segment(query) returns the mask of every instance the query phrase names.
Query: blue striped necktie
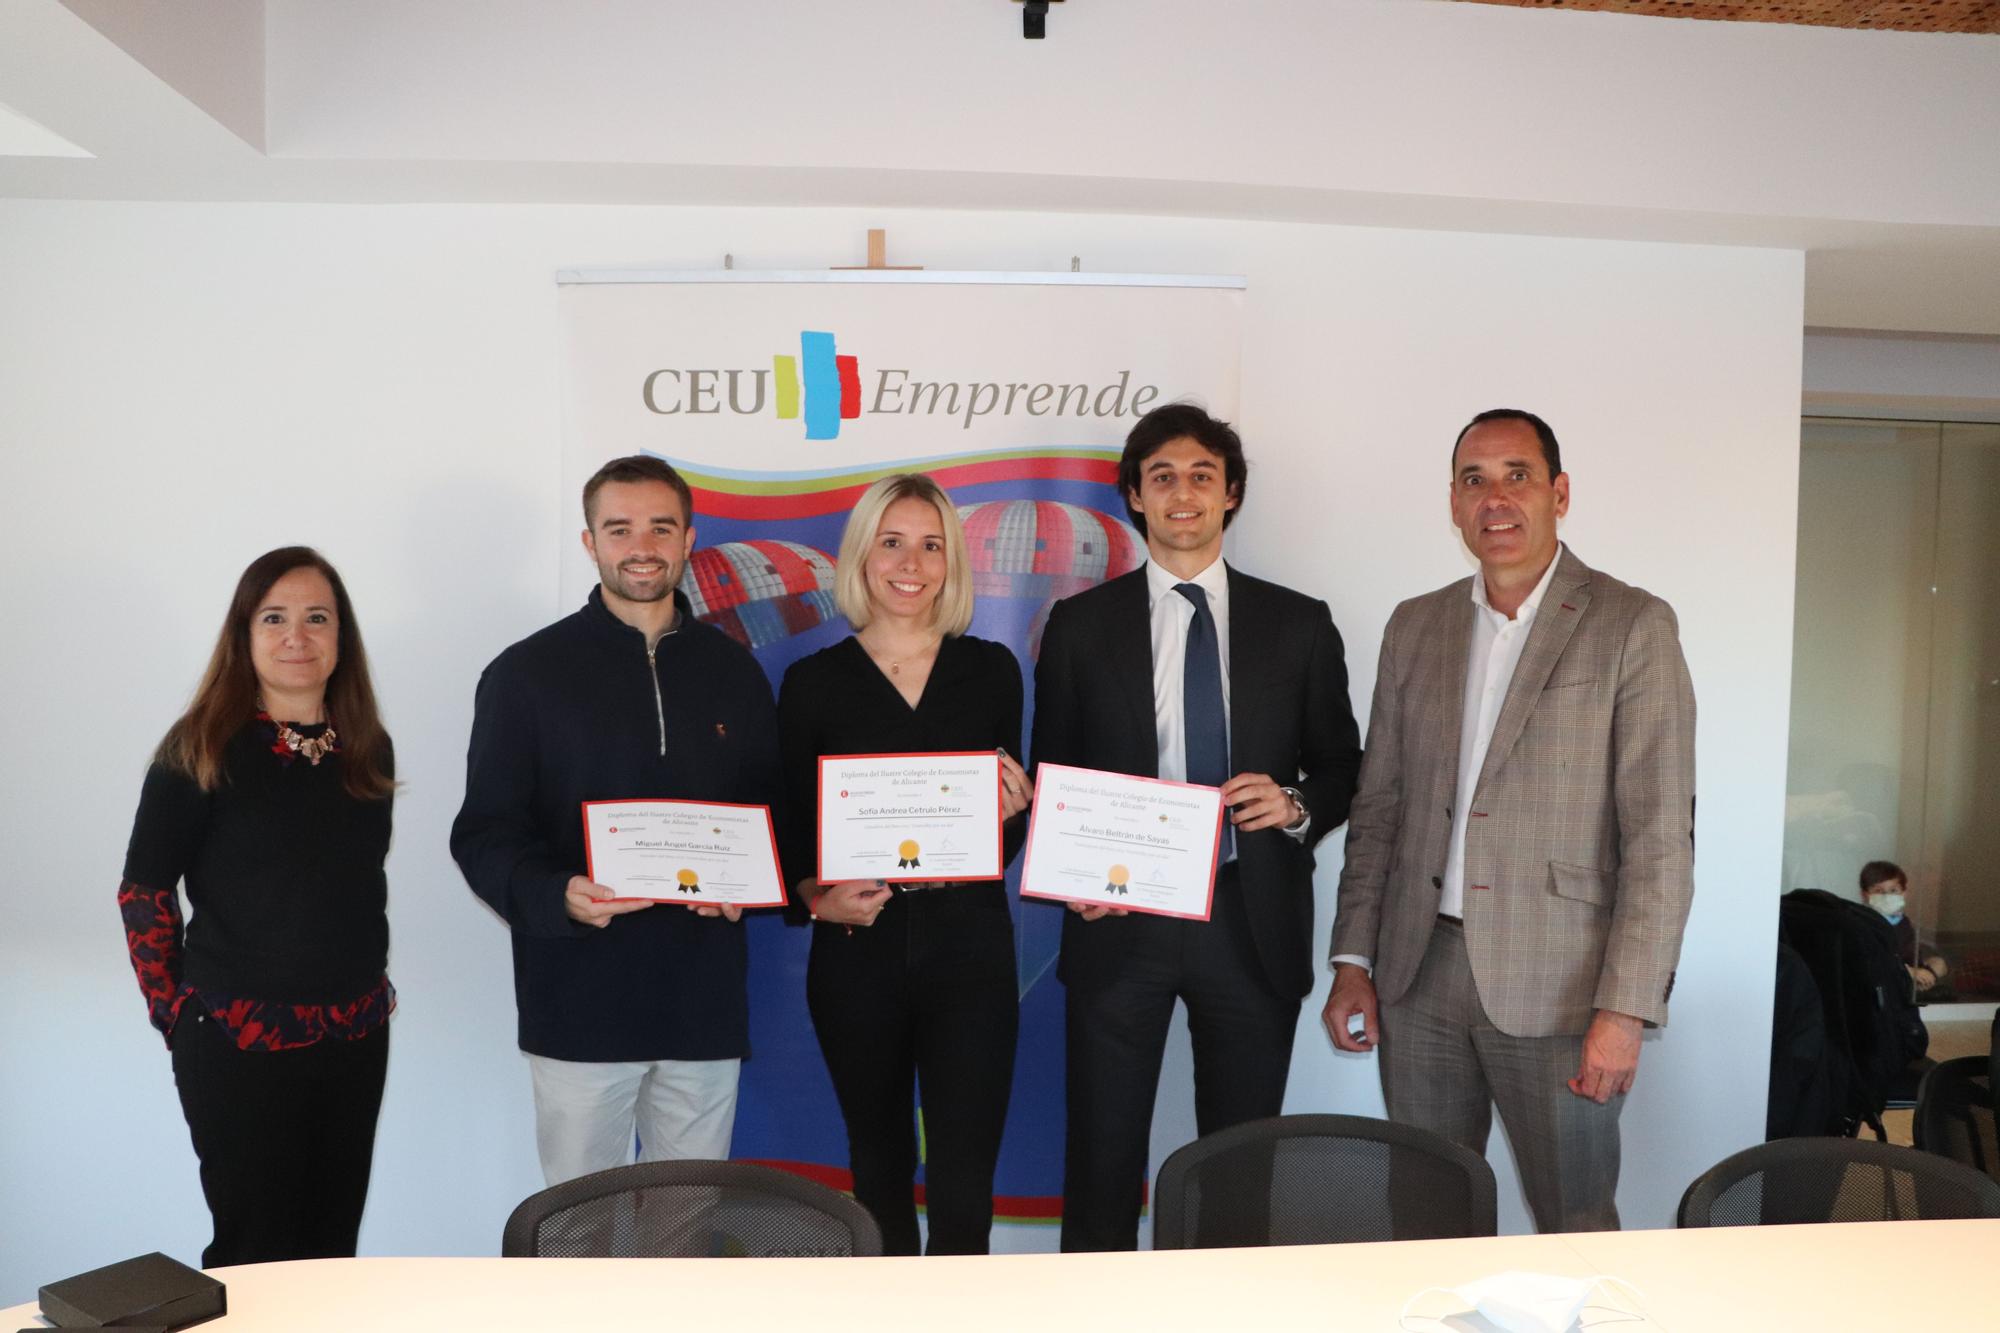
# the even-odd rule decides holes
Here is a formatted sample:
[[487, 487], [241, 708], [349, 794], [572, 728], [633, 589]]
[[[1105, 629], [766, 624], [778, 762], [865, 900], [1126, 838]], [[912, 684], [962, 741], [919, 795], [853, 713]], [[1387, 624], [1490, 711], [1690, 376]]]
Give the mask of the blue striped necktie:
[[[1230, 777], [1228, 722], [1224, 704], [1217, 629], [1204, 588], [1192, 583], [1179, 583], [1174, 589], [1194, 606], [1194, 616], [1188, 627], [1184, 659], [1183, 696], [1186, 778], [1190, 783], [1219, 787]], [[1226, 861], [1232, 852], [1233, 833], [1225, 810], [1218, 858]]]

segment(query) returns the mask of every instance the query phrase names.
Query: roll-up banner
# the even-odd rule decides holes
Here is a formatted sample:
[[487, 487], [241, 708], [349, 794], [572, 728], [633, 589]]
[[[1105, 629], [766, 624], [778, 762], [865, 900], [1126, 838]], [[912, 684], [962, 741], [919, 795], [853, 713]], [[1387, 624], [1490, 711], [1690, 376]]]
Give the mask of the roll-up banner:
[[[579, 542], [581, 485], [608, 458], [645, 452], [671, 462], [693, 487], [697, 544], [682, 585], [698, 615], [749, 646], [776, 688], [788, 666], [851, 632], [833, 603], [835, 561], [847, 512], [872, 480], [899, 471], [927, 471], [953, 499], [966, 529], [977, 603], [970, 633], [1009, 645], [1031, 687], [1040, 632], [1053, 602], [1141, 565], [1145, 551], [1115, 487], [1116, 459], [1126, 433], [1149, 408], [1186, 399], [1227, 420], [1237, 417], [1243, 280], [1229, 277], [849, 271], [774, 273], [581, 269], [560, 271], [565, 539], [561, 614], [579, 606], [597, 577]], [[733, 1155], [779, 1165], [842, 1189], [850, 1186], [844, 1127], [805, 1007], [806, 930], [788, 928], [775, 912], [749, 920], [752, 1054], [743, 1069]], [[1017, 898], [1018, 859], [1009, 872], [1022, 1015], [1013, 1091], [996, 1186], [996, 1221], [1045, 1224], [1059, 1219], [1063, 1152], [1063, 991], [1054, 974], [1063, 908]]]

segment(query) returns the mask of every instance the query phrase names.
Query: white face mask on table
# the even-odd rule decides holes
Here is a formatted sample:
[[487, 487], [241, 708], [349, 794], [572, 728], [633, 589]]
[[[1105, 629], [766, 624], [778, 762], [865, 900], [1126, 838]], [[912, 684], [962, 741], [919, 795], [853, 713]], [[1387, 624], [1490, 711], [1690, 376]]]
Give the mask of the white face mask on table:
[[[1621, 1279], [1605, 1275], [1578, 1278], [1554, 1274], [1520, 1271], [1509, 1271], [1480, 1278], [1453, 1288], [1429, 1287], [1405, 1304], [1397, 1326], [1408, 1331], [1412, 1319], [1429, 1321], [1430, 1325], [1441, 1326], [1453, 1315], [1411, 1315], [1410, 1308], [1428, 1295], [1439, 1292], [1458, 1298], [1496, 1328], [1512, 1333], [1563, 1333], [1573, 1327], [1598, 1287], [1614, 1285], [1636, 1297], [1641, 1293]], [[1633, 1321], [1645, 1316], [1617, 1307]]]

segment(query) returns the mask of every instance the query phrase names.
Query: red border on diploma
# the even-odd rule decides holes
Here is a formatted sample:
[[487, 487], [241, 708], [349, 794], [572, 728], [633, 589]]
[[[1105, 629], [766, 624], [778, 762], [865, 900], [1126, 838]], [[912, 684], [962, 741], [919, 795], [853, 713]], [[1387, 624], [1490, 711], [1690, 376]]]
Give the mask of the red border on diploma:
[[1104, 903], [1100, 900], [1033, 891], [1029, 888], [1038, 814], [1042, 797], [1037, 793], [1035, 810], [1030, 816], [1026, 847], [1024, 851], [1019, 893], [1023, 897], [1055, 902], [1115, 906], [1127, 912], [1206, 922], [1211, 920], [1218, 867], [1217, 862], [1222, 825], [1228, 806], [1219, 799], [1219, 788], [1104, 770], [1087, 769], [1077, 766], [1044, 763], [1037, 766], [1035, 775], [1039, 783], [1042, 774], [1051, 770], [1078, 773], [1089, 773], [1171, 787], [1218, 792], [1218, 810], [1209, 853], [1210, 872], [1203, 912], [1199, 915], [1116, 903]]
[[[622, 798], [581, 802], [580, 814], [583, 824], [587, 877], [596, 883], [588, 811], [595, 806], [636, 804], [657, 805], [674, 805], [763, 811], [778, 887], [779, 896], [777, 901], [733, 904], [746, 909], [788, 906], [789, 898], [784, 882], [785, 878], [775, 839], [774, 821], [769, 806], [759, 804], [665, 798]], [[621, 895], [607, 901], [641, 901], [699, 906], [681, 898], [658, 898], [635, 895]]]
[[[951, 875], [941, 882], [978, 882], [1002, 880], [1005, 876], [1005, 855], [1001, 813], [1004, 775], [999, 769], [998, 752], [993, 750], [892, 752], [876, 754], [819, 755], [816, 776], [819, 814], [815, 826], [815, 875], [823, 883], [827, 881], [823, 873], [823, 851], [825, 768], [828, 761], [898, 759], [989, 758], [995, 763], [995, 838], [996, 854], [1001, 860], [997, 873], [985, 875]], [[883, 883], [927, 882], [939, 879], [934, 875], [872, 876]]]

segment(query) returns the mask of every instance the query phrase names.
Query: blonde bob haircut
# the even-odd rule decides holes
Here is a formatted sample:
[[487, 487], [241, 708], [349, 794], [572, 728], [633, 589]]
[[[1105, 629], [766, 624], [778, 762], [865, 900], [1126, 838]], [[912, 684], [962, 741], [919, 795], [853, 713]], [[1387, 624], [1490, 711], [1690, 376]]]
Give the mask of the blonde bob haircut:
[[873, 616], [866, 585], [865, 565], [884, 516], [891, 505], [906, 498], [928, 501], [937, 512], [945, 548], [946, 577], [934, 600], [931, 625], [950, 638], [964, 633], [971, 624], [974, 605], [971, 571], [964, 532], [954, 505], [934, 480], [920, 472], [888, 475], [876, 481], [860, 497], [847, 521], [839, 548], [834, 592], [837, 606], [856, 632], [867, 627]]

